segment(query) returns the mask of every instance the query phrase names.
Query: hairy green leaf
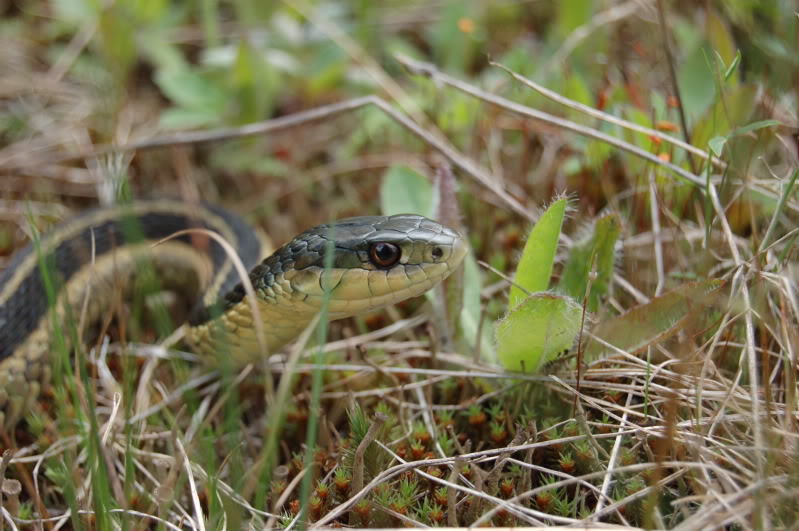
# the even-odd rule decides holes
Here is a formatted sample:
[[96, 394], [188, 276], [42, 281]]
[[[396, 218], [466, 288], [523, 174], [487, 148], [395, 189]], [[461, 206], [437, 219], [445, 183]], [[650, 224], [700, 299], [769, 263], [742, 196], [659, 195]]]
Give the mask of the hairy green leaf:
[[579, 332], [582, 314], [582, 308], [576, 301], [569, 297], [548, 292], [532, 294], [508, 313], [502, 320], [497, 323], [496, 333], [498, 357], [505, 368], [513, 371], [536, 372], [548, 361], [564, 350], [571, 348]]
[[509, 296], [509, 308], [512, 309], [531, 293], [544, 291], [548, 289], [564, 215], [568, 200], [564, 198], [556, 201], [543, 213], [531, 231], [524, 249], [515, 274], [515, 284], [511, 286]]

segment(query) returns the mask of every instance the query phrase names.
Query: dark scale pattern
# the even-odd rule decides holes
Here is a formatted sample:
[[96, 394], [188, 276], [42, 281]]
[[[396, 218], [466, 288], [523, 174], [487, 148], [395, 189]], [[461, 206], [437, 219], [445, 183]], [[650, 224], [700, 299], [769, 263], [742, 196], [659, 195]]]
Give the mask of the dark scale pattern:
[[[192, 227], [214, 228], [196, 219], [191, 219], [183, 215], [158, 211], [135, 218], [121, 218], [105, 222], [84, 231], [74, 238], [58, 245], [47, 261], [57, 291], [92, 258], [92, 231], [94, 235], [95, 256], [99, 256], [125, 244], [127, 240], [159, 240], [180, 230]], [[38, 263], [21, 283], [6, 303], [0, 307], [0, 360], [8, 358], [38, 325], [49, 309], [48, 297]], [[222, 209], [208, 208], [224, 219], [239, 239], [239, 248], [243, 250], [242, 261], [247, 265], [254, 263], [260, 254], [260, 245], [251, 230], [243, 221]], [[28, 246], [16, 255], [7, 269], [0, 273], [0, 289], [9, 281], [17, 267], [36, 251], [33, 246]], [[210, 250], [214, 267], [218, 269], [226, 260], [226, 254], [219, 244], [211, 242]], [[229, 275], [223, 283], [222, 290], [227, 289], [237, 281]], [[81, 223], [80, 217], [66, 223], [72, 225]], [[94, 216], [98, 211], [90, 211], [83, 216], [87, 218]], [[184, 241], [189, 241], [190, 235], [179, 237]]]

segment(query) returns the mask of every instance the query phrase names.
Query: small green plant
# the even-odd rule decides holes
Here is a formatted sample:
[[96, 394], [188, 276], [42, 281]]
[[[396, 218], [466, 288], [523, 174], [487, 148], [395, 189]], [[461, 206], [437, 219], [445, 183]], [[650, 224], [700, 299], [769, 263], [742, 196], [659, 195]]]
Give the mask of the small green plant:
[[573, 299], [547, 290], [549, 284], [567, 203], [564, 197], [552, 203], [532, 229], [519, 262], [509, 296], [508, 311], [503, 319], [496, 324], [497, 353], [500, 360], [506, 368], [515, 371], [536, 372], [547, 362], [563, 350], [571, 348], [578, 334], [582, 315], [581, 305]]

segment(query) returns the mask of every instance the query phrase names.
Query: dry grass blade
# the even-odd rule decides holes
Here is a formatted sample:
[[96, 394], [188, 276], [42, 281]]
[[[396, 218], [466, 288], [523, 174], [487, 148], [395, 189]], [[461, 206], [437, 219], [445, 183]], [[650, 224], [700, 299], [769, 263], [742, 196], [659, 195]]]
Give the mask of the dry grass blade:
[[654, 164], [665, 168], [674, 174], [697, 186], [702, 190], [705, 186], [705, 180], [690, 172], [678, 166], [660, 159], [655, 155], [617, 138], [606, 134], [592, 128], [583, 126], [574, 122], [522, 105], [507, 99], [482, 90], [469, 84], [445, 74], [429, 63], [420, 62], [404, 56], [396, 58], [413, 73], [433, 78], [461, 91], [511, 112], [553, 125], [606, 143], [635, 155]]
[[[639, 125], [575, 101], [553, 91], [528, 78], [522, 76], [500, 63], [492, 61], [489, 63], [505, 71], [518, 81], [556, 102], [585, 114], [625, 128], [672, 144], [705, 160], [710, 160], [714, 166], [722, 170], [728, 166], [722, 160], [691, 144], [657, 130]], [[634, 1], [627, 4], [638, 3]]]
[[[210, 237], [222, 247], [233, 265], [245, 290], [247, 297], [247, 301], [253, 316], [253, 325], [262, 358], [267, 360], [269, 353], [264, 328], [254, 289], [248, 272], [241, 261], [235, 249], [220, 235], [212, 231], [205, 229], [186, 229], [177, 232], [153, 244], [153, 246], [156, 246], [183, 235], [190, 234], [200, 234]], [[273, 394], [273, 390], [269, 389], [269, 395]]]
[[176, 438], [175, 441], [181, 457], [183, 461], [184, 468], [188, 478], [190, 489], [191, 497], [195, 512], [195, 522], [199, 531], [205, 531], [205, 518], [195, 482], [191, 463], [180, 438]]

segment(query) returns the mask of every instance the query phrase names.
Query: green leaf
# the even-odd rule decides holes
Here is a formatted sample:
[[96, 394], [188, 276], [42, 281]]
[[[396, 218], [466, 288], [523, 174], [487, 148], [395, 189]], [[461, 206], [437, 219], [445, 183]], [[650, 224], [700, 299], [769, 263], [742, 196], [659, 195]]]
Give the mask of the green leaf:
[[131, 24], [130, 17], [123, 7], [114, 5], [100, 14], [98, 26], [98, 39], [108, 67], [116, 75], [118, 80], [122, 80], [127, 76], [135, 61], [137, 52], [135, 38], [135, 23]]
[[723, 150], [725, 143], [726, 145], [727, 138], [722, 136], [716, 136], [708, 141], [708, 146], [712, 152], [716, 157], [721, 157]]
[[51, 0], [50, 7], [54, 12], [54, 19], [61, 20], [77, 24], [85, 23], [92, 19], [100, 13], [101, 7], [100, 3], [90, 0]]
[[227, 100], [225, 93], [221, 88], [197, 73], [186, 69], [162, 70], [157, 73], [155, 81], [163, 93], [171, 100], [180, 106], [200, 110], [222, 110], [226, 104]]
[[165, 129], [177, 130], [175, 129], [191, 129], [211, 125], [217, 122], [219, 117], [217, 113], [211, 110], [197, 109], [189, 109], [181, 107], [176, 107], [163, 111], [159, 120], [159, 125]]
[[265, 61], [261, 53], [244, 39], [239, 44], [236, 59], [232, 69], [231, 83], [238, 97], [238, 121], [243, 124], [261, 120], [266, 116], [274, 92], [271, 81], [273, 76], [267, 61]]
[[[720, 280], [711, 279], [686, 284], [633, 309], [624, 314], [601, 323], [592, 330], [592, 335], [620, 349], [633, 354], [638, 353], [653, 343], [664, 339], [676, 333], [687, 326], [696, 329], [704, 326], [704, 321], [697, 327], [697, 320], [706, 313], [718, 291], [725, 283]], [[593, 339], [586, 348], [586, 356], [597, 356], [604, 353], [614, 354], [613, 350], [608, 348]]]
[[740, 63], [742, 55], [740, 51], [741, 50], [737, 50], [735, 57], [732, 62], [726, 70], [724, 76], [725, 81], [729, 81], [730, 77], [735, 73]]
[[717, 136], [726, 136], [731, 131], [733, 126], [742, 123], [746, 123], [750, 116], [753, 108], [751, 103], [755, 98], [758, 89], [754, 85], [741, 84], [725, 92], [724, 102], [718, 101], [708, 109], [700, 119], [696, 121], [691, 134], [691, 143], [695, 146], [707, 146], [710, 140]]
[[703, 114], [713, 101], [716, 94], [713, 72], [707, 62], [705, 51], [702, 46], [698, 46], [682, 61], [677, 72], [678, 83], [683, 107], [688, 117], [694, 119]]
[[439, 10], [439, 21], [433, 25], [431, 39], [436, 64], [448, 71], [463, 72], [466, 68], [472, 56], [475, 46], [471, 36], [463, 30], [463, 21], [470, 21], [475, 24], [474, 18], [475, 10], [473, 0], [450, 0], [443, 3]]
[[777, 120], [769, 119], [767, 120], [763, 120], [751, 123], [746, 126], [736, 129], [729, 136], [739, 136], [747, 134], [754, 131], [769, 127], [782, 125], [782, 122]]
[[482, 357], [491, 363], [495, 363], [492, 341], [492, 321], [488, 319], [484, 322], [481, 337], [477, 337], [481, 312], [481, 301], [480, 297], [481, 285], [480, 271], [474, 255], [471, 251], [464, 260], [463, 273], [463, 307], [461, 311], [460, 323], [463, 336], [470, 347], [474, 348], [479, 343]]
[[390, 168], [384, 176], [381, 191], [381, 209], [383, 214], [388, 216], [398, 214], [411, 213], [431, 217], [434, 204], [434, 190], [428, 179], [410, 167], [399, 165]]
[[557, 6], [556, 26], [559, 33], [562, 37], [566, 37], [579, 27], [589, 23], [595, 12], [596, 7], [593, 0], [570, 0], [565, 2], [557, 2], [553, 4]]
[[339, 45], [332, 43], [326, 43], [318, 48], [311, 61], [307, 64], [306, 73], [306, 87], [310, 94], [315, 96], [332, 90], [341, 85], [347, 72], [349, 64], [349, 58]]
[[597, 273], [592, 282], [588, 305], [589, 311], [597, 311], [602, 296], [606, 294], [609, 288], [615, 260], [615, 244], [621, 231], [621, 221], [618, 215], [614, 213], [598, 220], [595, 226], [593, 235], [588, 241], [575, 245], [570, 252], [559, 286], [563, 292], [580, 301], [585, 297], [589, 276], [593, 267]]
[[725, 136], [718, 136], [711, 138], [708, 142], [708, 146], [715, 156], [721, 157], [726, 142], [732, 137], [745, 135], [751, 132], [765, 128], [775, 126], [782, 125], [782, 123], [776, 120], [770, 119], [755, 122], [743, 127], [737, 129]]
[[546, 291], [548, 288], [567, 202], [565, 198], [556, 201], [543, 213], [531, 231], [519, 262], [514, 279], [516, 284], [511, 286], [509, 296], [509, 309], [512, 309], [531, 293]]
[[533, 294], [513, 309], [496, 326], [497, 352], [500, 361], [505, 368], [513, 371], [536, 372], [547, 362], [563, 351], [571, 348], [579, 332], [582, 319], [582, 307], [572, 298], [547, 292]]

